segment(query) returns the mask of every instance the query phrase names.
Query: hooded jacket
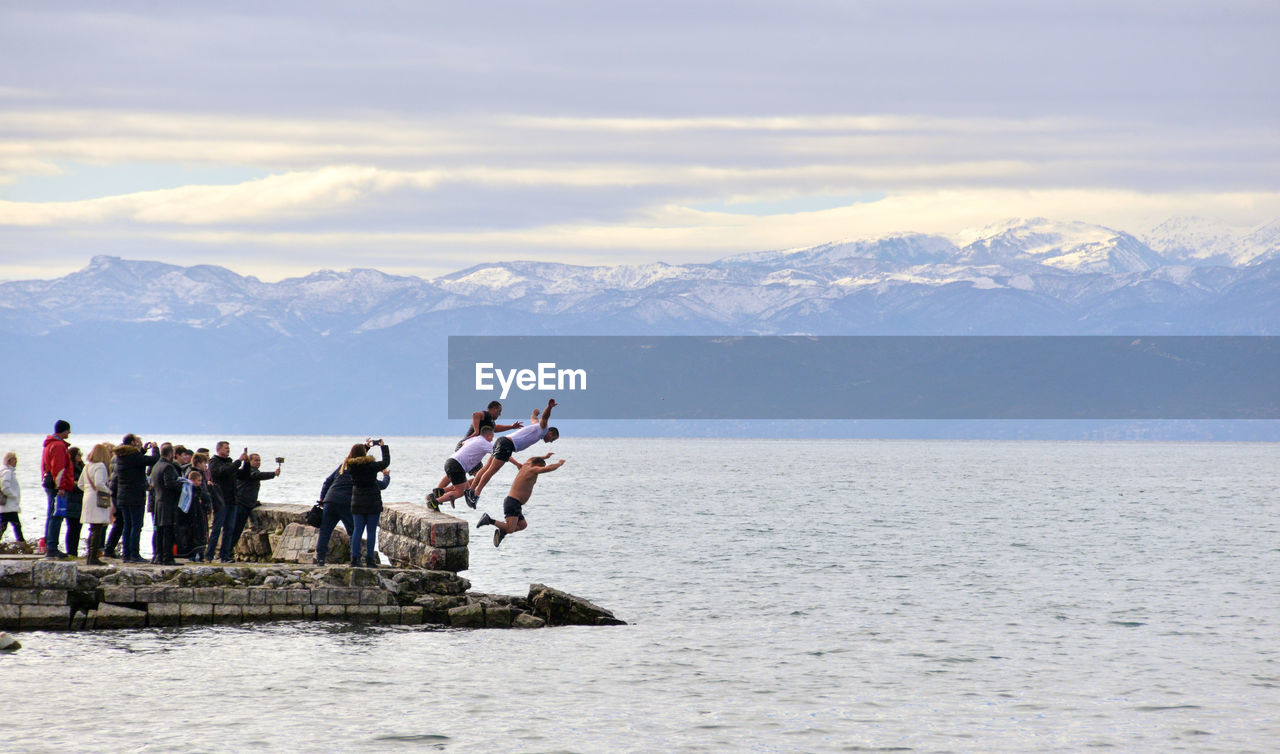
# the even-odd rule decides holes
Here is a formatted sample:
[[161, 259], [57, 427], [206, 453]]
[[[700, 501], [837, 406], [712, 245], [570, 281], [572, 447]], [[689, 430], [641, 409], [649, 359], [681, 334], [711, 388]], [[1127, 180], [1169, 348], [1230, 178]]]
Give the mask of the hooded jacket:
[[171, 460], [162, 458], [153, 468], [151, 474], [151, 479], [155, 495], [155, 503], [154, 510], [156, 526], [175, 525], [178, 508], [178, 503], [182, 488], [181, 480], [177, 464]]
[[371, 456], [367, 455], [355, 458], [350, 458], [345, 461], [346, 470], [350, 474], [352, 481], [351, 510], [353, 514], [370, 515], [380, 513], [383, 507], [377, 477], [378, 473], [389, 466], [390, 462], [389, 448], [385, 445], [381, 445], [382, 460], [377, 461]]
[[[350, 506], [352, 496], [353, 484], [350, 471], [344, 471], [340, 465], [326, 479], [322, 485], [320, 496], [321, 501], [326, 505], [333, 503]], [[386, 490], [391, 480], [386, 477], [377, 478], [376, 484], [379, 490]]]
[[145, 506], [148, 486], [148, 469], [158, 462], [160, 457], [158, 448], [153, 447], [150, 455], [143, 454], [135, 445], [122, 445], [115, 448], [113, 452], [111, 481], [114, 502], [118, 506]]
[[71, 469], [68, 442], [54, 433], [46, 437], [43, 444], [42, 459], [42, 473], [47, 473], [52, 475], [54, 487], [59, 491], [70, 492], [75, 486], [75, 479]]

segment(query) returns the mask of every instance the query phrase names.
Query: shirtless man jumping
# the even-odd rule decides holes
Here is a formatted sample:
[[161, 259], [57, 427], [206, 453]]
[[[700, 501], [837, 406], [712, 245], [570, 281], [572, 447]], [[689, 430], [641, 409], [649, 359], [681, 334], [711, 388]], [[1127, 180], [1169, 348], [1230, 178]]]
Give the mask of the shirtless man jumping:
[[546, 459], [553, 454], [548, 452], [545, 456], [530, 457], [520, 468], [504, 501], [504, 511], [505, 521], [495, 521], [485, 512], [475, 526], [479, 527], [491, 524], [495, 527], [494, 546], [499, 546], [502, 540], [508, 535], [526, 528], [527, 524], [521, 508], [528, 500], [539, 475], [553, 471], [559, 468], [565, 463], [563, 459], [547, 466]]

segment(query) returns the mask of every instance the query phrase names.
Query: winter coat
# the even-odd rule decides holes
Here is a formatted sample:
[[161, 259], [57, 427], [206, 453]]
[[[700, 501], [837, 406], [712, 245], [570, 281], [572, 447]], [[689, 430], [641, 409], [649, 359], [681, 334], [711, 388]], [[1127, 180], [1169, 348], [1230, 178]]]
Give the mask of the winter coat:
[[16, 478], [15, 469], [9, 466], [1, 466], [0, 471], [0, 513], [16, 513], [20, 511], [21, 490]]
[[[332, 503], [350, 506], [353, 486], [350, 471], [343, 472], [341, 465], [331, 473], [323, 483], [320, 498], [325, 505]], [[379, 490], [386, 490], [390, 482], [389, 477], [379, 477], [376, 483]]]
[[[213, 482], [221, 493], [221, 502], [227, 505], [235, 503], [236, 483], [236, 476], [242, 465], [242, 461], [215, 455], [209, 460], [209, 475]], [[217, 506], [216, 497], [213, 505]]]
[[178, 503], [182, 487], [177, 465], [171, 461], [163, 458], [152, 469], [151, 478], [155, 494], [154, 521], [156, 526], [169, 526], [177, 523]]
[[369, 455], [349, 459], [344, 463], [352, 481], [351, 510], [353, 514], [370, 515], [380, 513], [383, 507], [377, 477], [378, 473], [390, 465], [390, 454], [387, 445], [381, 445], [382, 461], [376, 461]]
[[54, 487], [58, 490], [68, 492], [75, 488], [75, 479], [70, 460], [68, 443], [56, 435], [48, 435], [44, 441], [42, 455], [42, 474], [52, 474]]
[[[79, 519], [82, 514], [84, 491], [77, 483], [72, 490], [67, 493], [67, 510], [66, 517], [70, 519]], [[79, 480], [82, 473], [85, 467], [83, 462], [73, 462], [71, 466], [76, 479]]]
[[159, 450], [153, 447], [151, 455], [145, 455], [134, 445], [122, 445], [114, 449], [113, 467], [111, 477], [113, 488], [113, 499], [117, 507], [126, 506], [143, 506], [146, 502], [148, 486], [148, 469], [159, 461]]
[[236, 472], [235, 498], [236, 504], [244, 508], [251, 509], [259, 505], [258, 499], [261, 481], [275, 478], [275, 473], [256, 470], [246, 461]]
[[94, 462], [87, 465], [81, 475], [78, 485], [83, 491], [83, 509], [80, 517], [83, 524], [106, 524], [111, 522], [111, 507], [99, 507], [98, 503], [101, 498], [106, 498], [110, 503], [110, 491], [108, 470], [105, 463]]

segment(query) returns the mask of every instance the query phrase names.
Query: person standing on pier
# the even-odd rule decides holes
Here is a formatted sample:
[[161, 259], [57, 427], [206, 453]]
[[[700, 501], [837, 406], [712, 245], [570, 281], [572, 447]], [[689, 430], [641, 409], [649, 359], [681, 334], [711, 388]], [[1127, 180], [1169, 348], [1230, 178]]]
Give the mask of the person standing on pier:
[[381, 439], [370, 440], [367, 447], [379, 446], [381, 450], [381, 460], [377, 461], [365, 451], [361, 453], [356, 449], [366, 446], [354, 445], [341, 468], [350, 475], [352, 483], [351, 500], [351, 510], [354, 526], [354, 532], [351, 537], [351, 567], [361, 566], [361, 555], [362, 535], [365, 552], [364, 567], [376, 568], [378, 564], [376, 552], [376, 538], [380, 515], [383, 507], [377, 473], [384, 470], [391, 464], [389, 448]]
[[65, 515], [67, 496], [74, 487], [75, 481], [72, 471], [67, 440], [71, 431], [70, 422], [60, 419], [55, 422], [54, 432], [44, 439], [41, 464], [42, 480], [48, 500], [45, 531], [46, 557], [53, 559], [61, 559], [67, 556], [57, 547]]
[[236, 518], [235, 507], [236, 474], [249, 457], [244, 453], [237, 460], [232, 460], [230, 454], [230, 442], [223, 440], [215, 444], [215, 454], [209, 461], [209, 475], [213, 483], [211, 490], [211, 497], [213, 509], [213, 521], [205, 556], [206, 561], [212, 562], [215, 554], [219, 554], [222, 563], [232, 562], [232, 548], [229, 544], [233, 538]]
[[[350, 471], [345, 469], [345, 461], [323, 481], [320, 498], [324, 511], [322, 521], [318, 531], [316, 550], [316, 564], [322, 566], [326, 564], [332, 533], [339, 522], [343, 524], [348, 536], [349, 542], [353, 540], [355, 530], [351, 507], [353, 483]], [[390, 472], [386, 469], [382, 469], [382, 478], [377, 481], [377, 486], [380, 491], [388, 489], [390, 481]], [[365, 444], [357, 444], [352, 447], [349, 458], [367, 455], [368, 448]]]
[[[148, 485], [148, 472], [160, 459], [158, 447], [153, 443], [144, 443], [137, 435], [130, 433], [123, 437], [121, 445], [115, 448], [113, 461], [114, 471], [111, 476], [112, 492], [118, 515], [123, 517], [123, 563], [140, 563], [145, 562], [140, 555], [140, 539], [143, 526]], [[150, 450], [150, 454], [143, 454], [142, 450]]]
[[17, 455], [13, 452], [5, 452], [3, 459], [3, 464], [0, 468], [0, 538], [2, 538], [7, 526], [12, 525], [18, 544], [26, 543], [22, 530], [19, 516], [20, 512], [21, 490], [16, 478]]
[[562, 459], [548, 466], [545, 461], [553, 454], [548, 452], [545, 456], [530, 457], [520, 468], [504, 501], [504, 521], [495, 521], [485, 512], [476, 524], [477, 528], [487, 525], [495, 526], [494, 547], [498, 547], [505, 537], [515, 532], [527, 529], [527, 523], [522, 511], [523, 505], [527, 503], [539, 475], [557, 470], [566, 462]]
[[101, 558], [107, 525], [111, 522], [113, 507], [110, 490], [108, 463], [112, 460], [113, 445], [105, 442], [94, 445], [87, 458], [87, 463], [78, 483], [84, 492], [81, 521], [89, 525], [90, 531], [85, 565], [103, 565]]
[[262, 459], [258, 453], [247, 455], [247, 463], [243, 464], [236, 473], [235, 491], [234, 526], [230, 543], [223, 542], [223, 550], [225, 554], [224, 562], [230, 562], [237, 544], [247, 523], [250, 511], [259, 505], [260, 482], [278, 477], [282, 473], [279, 466], [272, 472], [259, 471]]

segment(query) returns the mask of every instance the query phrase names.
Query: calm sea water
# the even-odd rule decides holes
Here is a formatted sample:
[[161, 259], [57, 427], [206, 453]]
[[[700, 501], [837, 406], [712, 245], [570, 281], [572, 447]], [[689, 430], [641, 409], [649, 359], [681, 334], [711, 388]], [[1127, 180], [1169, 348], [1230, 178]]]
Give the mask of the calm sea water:
[[[536, 580], [591, 598], [631, 623], [628, 627], [498, 631], [462, 631], [310, 624], [25, 635], [21, 652], [0, 658], [0, 748], [21, 751], [274, 751], [319, 750], [576, 751], [1077, 751], [1096, 747], [1127, 751], [1274, 751], [1280, 748], [1280, 448], [1273, 444], [1170, 444], [912, 441], [567, 439], [553, 446], [569, 463], [540, 482], [526, 511], [531, 527], [493, 549], [488, 528], [472, 541], [470, 578], [476, 590], [522, 594]], [[352, 438], [248, 438], [265, 455], [287, 455], [284, 477], [264, 485], [264, 500], [309, 502]], [[453, 445], [450, 438], [389, 438], [393, 453], [391, 499], [420, 500]], [[36, 476], [38, 436], [0, 436], [0, 444], [21, 452], [28, 532], [39, 527], [44, 504]], [[496, 515], [511, 474], [504, 471], [480, 503]], [[174, 437], [195, 446], [214, 438]]]

